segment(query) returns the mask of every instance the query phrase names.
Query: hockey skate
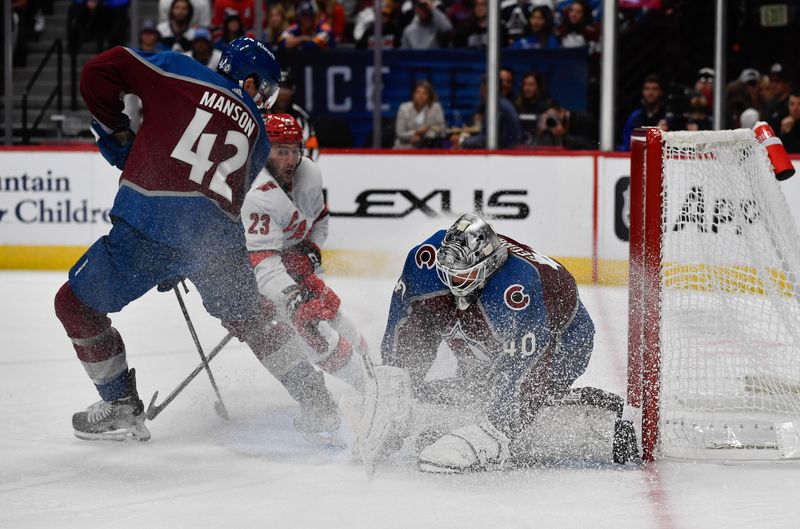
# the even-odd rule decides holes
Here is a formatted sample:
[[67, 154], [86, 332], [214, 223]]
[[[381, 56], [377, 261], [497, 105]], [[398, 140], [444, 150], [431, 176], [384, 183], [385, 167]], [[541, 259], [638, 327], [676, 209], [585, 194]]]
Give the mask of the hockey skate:
[[393, 452], [399, 450], [409, 433], [411, 414], [411, 391], [409, 375], [405, 369], [391, 366], [382, 365], [371, 367], [372, 375], [369, 379], [365, 390], [363, 411], [356, 436], [356, 446], [362, 458], [369, 476], [373, 475], [376, 464]]
[[298, 432], [310, 443], [321, 446], [336, 448], [342, 448], [346, 445], [339, 435], [338, 430], [341, 423], [338, 411], [335, 404], [332, 402], [321, 406], [317, 405], [301, 405], [301, 413], [294, 420], [294, 428]]
[[128, 377], [128, 393], [126, 397], [110, 402], [101, 400], [89, 406], [86, 411], [78, 412], [73, 415], [72, 421], [75, 437], [86, 440], [105, 440], [124, 441], [129, 440], [146, 441], [150, 439], [151, 435], [144, 423], [145, 419], [144, 406], [136, 391], [135, 378], [135, 369], [130, 369]]
[[435, 473], [458, 473], [496, 469], [501, 468], [510, 456], [510, 441], [507, 436], [496, 428], [487, 419], [478, 423], [459, 428], [443, 436], [438, 440], [421, 451], [418, 457], [419, 470]]

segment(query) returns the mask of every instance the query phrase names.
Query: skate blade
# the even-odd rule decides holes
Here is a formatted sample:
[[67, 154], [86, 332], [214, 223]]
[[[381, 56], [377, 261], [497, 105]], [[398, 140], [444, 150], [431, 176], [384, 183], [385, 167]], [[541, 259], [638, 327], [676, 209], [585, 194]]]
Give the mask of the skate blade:
[[78, 438], [84, 440], [115, 441], [119, 442], [128, 441], [148, 441], [151, 437], [149, 430], [143, 426], [135, 429], [129, 429], [125, 428], [101, 433], [90, 433], [74, 430], [74, 435]]
[[444, 466], [429, 462], [421, 461], [418, 464], [418, 469], [423, 472], [441, 474], [461, 474], [469, 471], [469, 469], [460, 468]]
[[336, 449], [342, 449], [346, 448], [347, 444], [336, 431], [331, 432], [300, 432], [303, 438], [309, 443], [320, 447]]
[[489, 472], [500, 471], [506, 469], [513, 468], [507, 461], [502, 463], [490, 462], [483, 464], [477, 464], [467, 467], [463, 467], [449, 466], [428, 461], [418, 460], [418, 469], [422, 472], [444, 474], [463, 474]]

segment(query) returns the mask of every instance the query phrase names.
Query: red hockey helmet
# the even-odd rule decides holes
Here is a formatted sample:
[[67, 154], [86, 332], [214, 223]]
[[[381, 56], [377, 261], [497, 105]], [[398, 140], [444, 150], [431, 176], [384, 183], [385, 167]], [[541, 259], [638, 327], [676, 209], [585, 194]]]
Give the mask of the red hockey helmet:
[[280, 144], [303, 143], [303, 137], [302, 130], [296, 120], [290, 114], [268, 114], [264, 116], [264, 122], [269, 141], [273, 144]]

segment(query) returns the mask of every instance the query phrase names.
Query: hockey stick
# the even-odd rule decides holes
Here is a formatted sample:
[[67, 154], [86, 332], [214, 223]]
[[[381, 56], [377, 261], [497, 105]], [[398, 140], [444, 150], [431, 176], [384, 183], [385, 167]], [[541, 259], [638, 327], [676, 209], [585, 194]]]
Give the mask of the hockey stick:
[[[205, 355], [199, 340], [180, 292], [180, 289], [176, 283], [173, 289], [175, 293], [186, 322], [204, 366], [213, 389], [218, 400], [214, 403], [215, 410], [219, 416], [226, 420], [230, 419], [226, 408], [224, 404], [219, 390], [212, 373], [208, 364], [208, 360]], [[188, 294], [188, 289], [182, 279], [181, 283]]]
[[175, 399], [181, 392], [203, 369], [207, 367], [210, 362], [225, 346], [233, 338], [232, 334], [228, 333], [200, 364], [179, 384], [161, 404], [156, 405], [156, 399], [158, 396], [158, 391], [155, 392], [148, 407], [146, 414], [146, 419], [151, 421], [163, 411], [171, 401]]

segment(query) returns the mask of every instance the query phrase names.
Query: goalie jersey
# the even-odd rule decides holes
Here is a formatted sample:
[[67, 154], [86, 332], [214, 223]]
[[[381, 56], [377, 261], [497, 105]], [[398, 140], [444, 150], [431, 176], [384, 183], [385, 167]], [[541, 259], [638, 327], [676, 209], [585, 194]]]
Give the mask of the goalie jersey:
[[[508, 245], [509, 259], [473, 295], [473, 301], [466, 310], [458, 310], [456, 299], [439, 279], [435, 268], [436, 252], [446, 232], [441, 230], [409, 252], [402, 274], [393, 292], [388, 322], [382, 344], [383, 363], [408, 368], [416, 398], [438, 402], [449, 402], [463, 394], [476, 395], [488, 409], [489, 417], [495, 425], [512, 429], [531, 418], [524, 415], [536, 393], [552, 397], [564, 392], [586, 368], [593, 347], [594, 325], [578, 294], [574, 278], [561, 264], [510, 238], [499, 236]], [[442, 343], [449, 347], [457, 362], [455, 375], [433, 381], [430, 371]]]

